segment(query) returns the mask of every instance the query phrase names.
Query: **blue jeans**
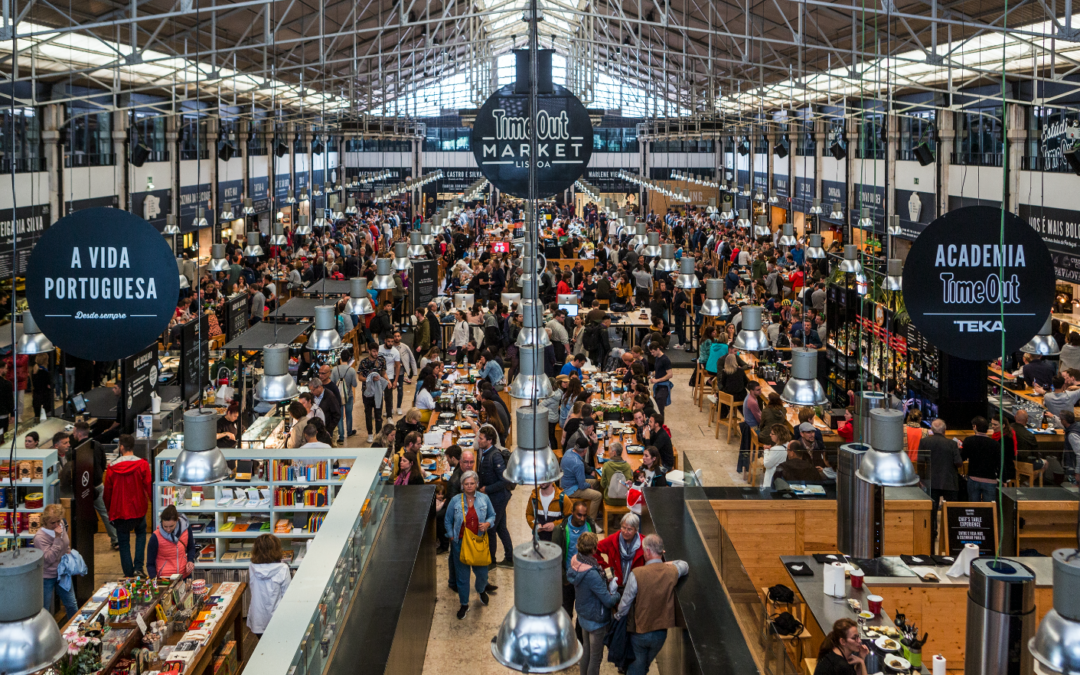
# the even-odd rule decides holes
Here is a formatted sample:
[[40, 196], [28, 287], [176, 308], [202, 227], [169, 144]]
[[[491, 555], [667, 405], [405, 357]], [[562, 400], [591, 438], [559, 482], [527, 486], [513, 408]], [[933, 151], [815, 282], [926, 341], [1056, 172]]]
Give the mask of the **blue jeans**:
[[631, 643], [633, 648], [635, 659], [628, 668], [627, 675], [645, 675], [648, 671], [650, 665], [661, 650], [666, 640], [668, 630], [662, 629], [646, 633], [631, 635]]
[[981, 482], [969, 479], [967, 482], [968, 488], [968, 501], [973, 502], [979, 502], [983, 501], [994, 502], [997, 498], [997, 482], [993, 483]]
[[355, 400], [351, 399], [343, 403], [344, 413], [338, 423], [339, 438], [343, 440], [349, 435], [354, 434], [353, 421], [353, 411]]
[[460, 539], [453, 540], [450, 554], [455, 561], [456, 582], [460, 605], [468, 605], [470, 592], [469, 586], [470, 572], [475, 574], [475, 588], [478, 593], [484, 592], [488, 585], [488, 566], [468, 566], [460, 562], [461, 544]]
[[[117, 531], [121, 564], [125, 577], [133, 577], [135, 573], [143, 571], [146, 542], [146, 518], [134, 518], [132, 519], [120, 519], [112, 521]], [[130, 536], [133, 531], [135, 535], [135, 551], [133, 564], [130, 546]]]
[[44, 609], [52, 615], [54, 594], [58, 594], [65, 609], [68, 619], [74, 618], [78, 611], [78, 604], [75, 597], [73, 585], [71, 590], [64, 590], [58, 583], [58, 579], [54, 578], [50, 579], [43, 579], [44, 597]]
[[117, 531], [109, 519], [108, 513], [103, 498], [103, 484], [95, 488], [96, 497], [94, 503], [94, 508], [100, 516], [110, 540], [110, 544], [116, 544], [118, 540], [117, 537]]

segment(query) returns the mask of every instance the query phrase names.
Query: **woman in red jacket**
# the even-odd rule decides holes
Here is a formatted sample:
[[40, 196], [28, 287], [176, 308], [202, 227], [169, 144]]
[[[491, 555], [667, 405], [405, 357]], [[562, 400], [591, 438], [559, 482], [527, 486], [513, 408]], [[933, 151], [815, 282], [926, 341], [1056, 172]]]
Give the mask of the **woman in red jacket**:
[[597, 544], [596, 558], [602, 567], [613, 569], [619, 588], [623, 587], [630, 571], [642, 566], [645, 562], [642, 543], [644, 538], [639, 532], [640, 522], [639, 517], [631, 512], [622, 517], [620, 531], [613, 533], [602, 540]]

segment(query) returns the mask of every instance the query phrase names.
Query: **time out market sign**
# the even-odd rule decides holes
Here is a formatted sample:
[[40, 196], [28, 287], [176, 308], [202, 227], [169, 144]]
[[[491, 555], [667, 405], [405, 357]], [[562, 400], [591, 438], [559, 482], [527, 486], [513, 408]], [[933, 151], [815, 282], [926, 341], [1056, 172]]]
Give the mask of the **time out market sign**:
[[[476, 162], [485, 177], [499, 190], [517, 197], [528, 198], [529, 172], [530, 164], [535, 164], [537, 176], [537, 198], [547, 198], [570, 187], [584, 172], [591, 158], [593, 143], [592, 125], [587, 111], [578, 99], [562, 86], [554, 85], [552, 94], [539, 94], [535, 126], [530, 120], [529, 95], [515, 93], [515, 84], [509, 84], [501, 88], [484, 103], [477, 115], [472, 132], [471, 145]], [[535, 133], [536, 157], [531, 156], [531, 142]]]
[[61, 219], [44, 233], [31, 254], [26, 273], [26, 294], [31, 313], [44, 334], [61, 349], [83, 359], [103, 361], [117, 360], [132, 355], [156, 340], [167, 327], [175, 309], [179, 293], [179, 272], [171, 250], [165, 240], [152, 225], [131, 213], [111, 208], [94, 208], [79, 211]]
[[903, 298], [911, 320], [930, 342], [946, 352], [969, 360], [990, 360], [1017, 350], [1042, 328], [1051, 310], [1055, 294], [1055, 277], [1050, 252], [1038, 233], [1019, 216], [1001, 210], [987, 206], [973, 206], [951, 211], [929, 224], [913, 243], [903, 270]]

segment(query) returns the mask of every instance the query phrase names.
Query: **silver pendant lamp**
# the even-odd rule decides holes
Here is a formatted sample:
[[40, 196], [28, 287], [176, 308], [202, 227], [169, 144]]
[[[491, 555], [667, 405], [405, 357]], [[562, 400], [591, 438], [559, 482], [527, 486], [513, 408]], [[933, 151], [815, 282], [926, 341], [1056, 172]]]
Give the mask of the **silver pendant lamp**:
[[641, 255], [648, 257], [654, 258], [661, 255], [661, 251], [658, 232], [649, 232], [647, 235], [647, 244], [642, 250]]
[[432, 228], [432, 224], [429, 220], [421, 224], [419, 239], [420, 243], [425, 246], [432, 246], [436, 243]]
[[356, 201], [354, 197], [348, 197], [347, 202], [347, 206], [345, 210], [345, 214], [350, 215], [355, 215], [359, 212], [356, 206]]
[[631, 239], [630, 244], [631, 248], [637, 249], [640, 246], [647, 246], [649, 242], [648, 235], [647, 224], [643, 221], [638, 221], [635, 226], [635, 236]]
[[214, 272], [225, 272], [230, 270], [230, 263], [226, 256], [226, 244], [215, 243], [211, 245], [211, 260], [208, 266], [209, 271]]
[[250, 198], [244, 198], [243, 202], [242, 213], [243, 216], [250, 216], [256, 214], [253, 206], [253, 200]]
[[1056, 340], [1052, 337], [1052, 318], [1048, 316], [1041, 330], [1019, 349], [1021, 352], [1045, 356], [1051, 356], [1060, 354], [1060, 349], [1057, 344]]
[[702, 304], [701, 309], [702, 316], [726, 316], [730, 314], [730, 309], [724, 298], [724, 280], [717, 278], [711, 278], [706, 280], [706, 298]]
[[816, 406], [826, 404], [828, 400], [822, 386], [817, 380], [817, 350], [805, 348], [793, 348], [791, 352], [791, 375], [779, 397], [785, 403], [798, 406]]
[[763, 351], [771, 348], [766, 334], [762, 327], [762, 317], [763, 307], [754, 305], [749, 305], [742, 308], [742, 318], [740, 330], [732, 344], [733, 349], [752, 352]]
[[0, 553], [0, 584], [4, 589], [4, 602], [0, 604], [0, 671], [6, 675], [26, 675], [44, 670], [64, 657], [68, 647], [54, 618], [43, 606], [43, 581], [44, 555], [42, 551], [32, 548], [17, 548]]
[[[350, 279], [350, 293], [343, 312], [354, 315], [366, 315], [376, 313], [370, 295], [366, 289], [367, 281], [363, 276]], [[384, 259], [391, 263], [390, 259]]]
[[177, 235], [181, 234], [180, 228], [177, 226], [175, 214], [168, 214], [166, 218], [166, 224], [162, 231], [164, 235]]
[[272, 234], [269, 241], [270, 245], [277, 246], [287, 246], [288, 242], [284, 234], [284, 227], [281, 222], [275, 221], [271, 226], [272, 230]]
[[792, 223], [783, 223], [782, 234], [778, 242], [780, 246], [788, 247], [792, 247], [796, 246], [798, 242], [794, 235], [794, 227]]
[[903, 291], [903, 262], [898, 259], [889, 259], [887, 265], [887, 273], [884, 284], [885, 290], [892, 291]]
[[870, 424], [871, 448], [864, 453], [856, 475], [861, 479], [872, 484], [887, 487], [903, 487], [918, 484], [919, 478], [906, 451], [905, 438], [903, 427], [904, 413], [897, 410], [882, 408], [870, 409]]
[[[549, 446], [547, 416], [545, 410], [529, 405], [523, 405], [516, 410], [516, 438], [517, 446], [506, 465], [503, 477], [517, 485], [530, 486], [556, 482], [561, 478], [562, 473], [559, 460]], [[540, 355], [541, 371], [540, 376], [546, 378], [542, 372], [542, 354]]]
[[312, 227], [321, 229], [327, 227], [328, 225], [326, 218], [324, 216], [324, 209], [316, 209], [317, 216], [312, 223]]
[[232, 205], [229, 201], [224, 202], [220, 218], [220, 220], [225, 221], [231, 221], [236, 219], [235, 215], [232, 209]]
[[841, 203], [837, 202], [833, 202], [830, 217], [836, 220], [842, 220], [844, 217], [844, 211]]
[[676, 278], [675, 282], [676, 288], [687, 289], [695, 289], [700, 287], [700, 281], [695, 273], [695, 259], [689, 256], [684, 256], [680, 261], [680, 272]]
[[1043, 618], [1034, 637], [1028, 641], [1028, 648], [1036, 662], [1035, 673], [1080, 673], [1080, 574], [1080, 560], [1075, 549], [1066, 548], [1052, 551], [1053, 575], [1053, 607]]
[[245, 257], [260, 257], [265, 255], [260, 243], [260, 233], [257, 231], [247, 232], [247, 245], [244, 249], [243, 253]]
[[870, 215], [870, 207], [861, 207], [860, 212], [860, 217], [857, 223], [857, 227], [864, 229], [874, 229], [874, 222]]
[[289, 348], [288, 344], [272, 344], [263, 348], [263, 374], [255, 386], [254, 395], [256, 399], [268, 402], [277, 402], [290, 400], [297, 397], [300, 393], [295, 380], [288, 372]]
[[812, 205], [808, 212], [809, 215], [823, 215], [823, 211], [820, 198], [813, 198]]
[[200, 229], [208, 226], [208, 222], [205, 216], [205, 207], [197, 207], [197, 214], [193, 222], [193, 229]]
[[863, 271], [862, 266], [858, 259], [858, 250], [856, 245], [852, 244], [844, 245], [844, 257], [839, 266], [841, 272], [861, 275]]
[[888, 236], [902, 236], [903, 231], [900, 225], [900, 217], [898, 214], [890, 217], [887, 232]]
[[377, 290], [392, 290], [395, 286], [392, 275], [394, 272], [394, 261], [388, 258], [378, 258], [376, 262], [376, 275], [372, 283], [372, 287]]
[[393, 269], [397, 271], [404, 271], [412, 268], [412, 263], [410, 259], [409, 252], [410, 245], [406, 242], [396, 242], [394, 245]]
[[738, 209], [738, 218], [735, 224], [737, 228], [742, 229], [747, 229], [751, 227], [748, 209]]
[[814, 260], [817, 259], [822, 259], [828, 257], [822, 246], [822, 236], [819, 234], [809, 234], [809, 244], [804, 255], [806, 259]]
[[[543, 347], [531, 346], [519, 346], [519, 363], [520, 369], [509, 387], [509, 393], [512, 398], [524, 400], [543, 399], [550, 395], [552, 391], [550, 380], [544, 371], [544, 360]], [[521, 417], [521, 413], [524, 408], [519, 408], [518, 413], [519, 424]], [[516, 429], [520, 435], [523, 430], [519, 425]], [[545, 426], [544, 446], [547, 445]], [[514, 454], [509, 462], [514, 463]], [[511, 471], [508, 465], [507, 472]], [[525, 439], [519, 438], [519, 442]], [[530, 480], [525, 482], [532, 484]]]
[[679, 268], [679, 263], [675, 258], [675, 244], [664, 244], [660, 246], [661, 251], [659, 260], [656, 263], [656, 270], [663, 272], [673, 272]]
[[20, 354], [31, 355], [50, 353], [54, 350], [54, 345], [40, 330], [28, 309], [23, 314], [23, 331], [16, 344], [16, 353]]
[[308, 216], [303, 214], [302, 214], [297, 217], [297, 222], [294, 233], [298, 235], [305, 236], [311, 235], [312, 232], [312, 228], [308, 220]]
[[523, 327], [518, 336], [516, 343], [519, 347], [536, 347], [543, 348], [552, 343], [543, 324], [543, 306], [538, 300], [525, 298], [521, 304], [521, 308], [523, 319]]
[[315, 351], [331, 351], [339, 349], [343, 346], [341, 338], [336, 328], [335, 305], [321, 305], [314, 308], [315, 315], [314, 320], [314, 329], [307, 344], [308, 348]]
[[186, 411], [184, 415], [184, 448], [179, 454], [174, 464], [170, 480], [173, 484], [194, 486], [212, 484], [228, 479], [231, 473], [223, 454], [216, 446], [217, 422], [219, 415], [211, 409], [196, 408]]
[[766, 238], [772, 236], [772, 231], [768, 223], [768, 217], [765, 215], [759, 215], [757, 218], [757, 224], [755, 225], [753, 233], [755, 238], [760, 239]]

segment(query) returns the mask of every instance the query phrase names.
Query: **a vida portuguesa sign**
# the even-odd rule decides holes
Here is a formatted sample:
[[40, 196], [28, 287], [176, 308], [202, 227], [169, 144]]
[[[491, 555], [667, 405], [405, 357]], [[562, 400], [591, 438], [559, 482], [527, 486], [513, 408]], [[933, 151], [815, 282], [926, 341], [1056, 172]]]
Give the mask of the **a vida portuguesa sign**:
[[30, 311], [44, 334], [60, 349], [87, 360], [110, 361], [130, 356], [151, 343], [166, 329], [174, 312], [179, 293], [179, 274], [175, 259], [166, 241], [154, 227], [134, 214], [113, 208], [93, 208], [79, 211], [59, 220], [40, 237], [28, 261], [26, 275], [26, 295]]
[[537, 198], [547, 198], [570, 187], [584, 172], [592, 155], [593, 133], [588, 112], [577, 98], [563, 87], [554, 84], [552, 93], [538, 95], [538, 107], [535, 126], [536, 158], [531, 157], [531, 141], [534, 131], [530, 118], [528, 94], [515, 93], [515, 85], [511, 84], [501, 88], [484, 103], [477, 114], [471, 136], [471, 147], [477, 164], [485, 177], [500, 191], [521, 198], [528, 198], [529, 166], [534, 161], [537, 171]]
[[1027, 222], [1012, 214], [989, 206], [971, 206], [948, 212], [928, 225], [913, 243], [903, 270], [903, 292], [905, 305], [912, 322], [929, 341], [950, 354], [970, 360], [990, 360], [1016, 351], [1042, 328], [1051, 310], [1055, 293], [1055, 275], [1050, 252], [1040, 236]]

